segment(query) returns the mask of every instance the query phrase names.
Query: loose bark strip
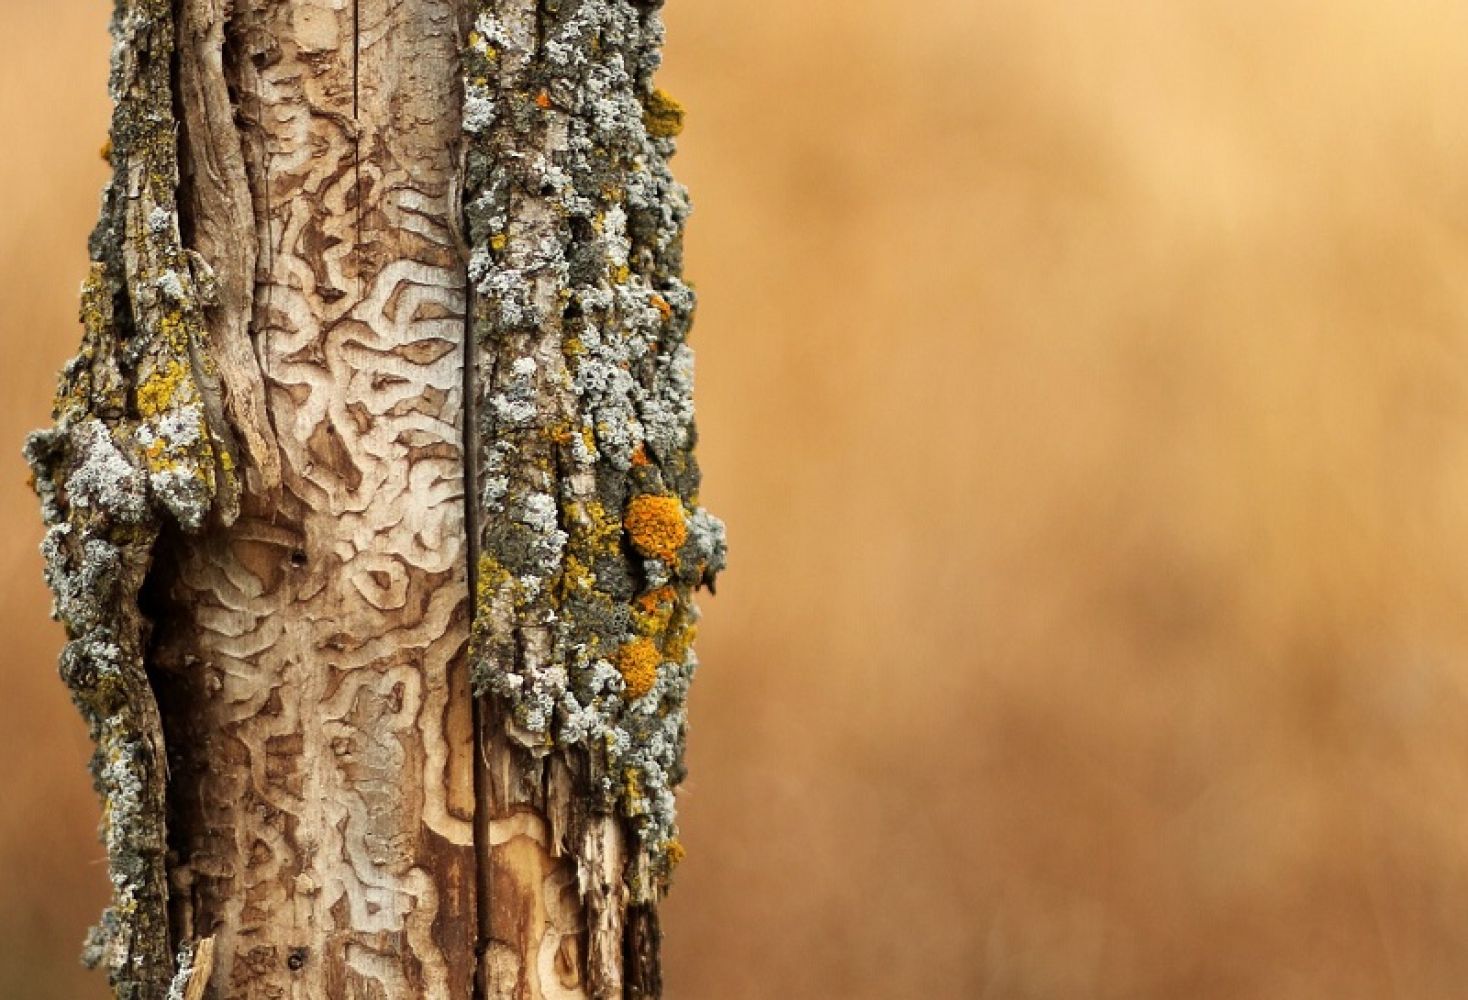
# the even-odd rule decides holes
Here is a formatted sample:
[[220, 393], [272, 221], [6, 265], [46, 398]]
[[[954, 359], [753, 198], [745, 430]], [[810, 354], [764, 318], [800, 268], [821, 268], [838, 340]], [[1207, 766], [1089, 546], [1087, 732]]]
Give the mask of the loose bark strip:
[[88, 962], [105, 965], [119, 1000], [154, 1000], [168, 991], [175, 967], [166, 912], [164, 739], [158, 709], [144, 663], [148, 627], [137, 600], [152, 563], [154, 542], [166, 525], [199, 531], [209, 518], [226, 523], [236, 514], [239, 491], [232, 442], [202, 316], [215, 282], [206, 264], [184, 247], [176, 205], [179, 176], [173, 117], [174, 20], [169, 0], [117, 0], [112, 23], [116, 47], [109, 87], [115, 103], [108, 151], [113, 173], [90, 245], [93, 263], [82, 297], [82, 350], [63, 370], [50, 429], [33, 434], [26, 445], [47, 527], [43, 550], [56, 613], [68, 633], [60, 670], [97, 744], [92, 769], [104, 802], [103, 829], [114, 896], [86, 951]]
[[[472, 729], [465, 650], [469, 611], [463, 499], [462, 390], [463, 274], [455, 241], [459, 27], [451, 0], [238, 2], [225, 23], [221, 7], [201, 4], [194, 38], [228, 46], [221, 54], [202, 44], [189, 54], [201, 64], [181, 73], [195, 99], [186, 118], [194, 228], [205, 256], [233, 290], [221, 314], [251, 303], [269, 424], [254, 424], [253, 445], [279, 457], [279, 491], [263, 466], [238, 523], [173, 547], [154, 658], [170, 751], [175, 935], [217, 937], [213, 988], [222, 997], [468, 997], [473, 974], [474, 895]], [[238, 111], [226, 114], [220, 65], [226, 68]], [[241, 210], [250, 212], [249, 240], [238, 240]], [[235, 280], [258, 260], [252, 283]]]
[[695, 299], [681, 276], [686, 195], [666, 169], [683, 111], [653, 83], [663, 33], [657, 3], [610, 0], [477, 0], [465, 55], [466, 189], [472, 319], [476, 612], [473, 653], [476, 683], [492, 700], [479, 733], [489, 773], [481, 778], [488, 948], [481, 978], [486, 996], [515, 998], [656, 996], [660, 992], [654, 908], [682, 851], [676, 835], [673, 790], [682, 777], [687, 688], [695, 669], [693, 589], [712, 580], [724, 561], [723, 527], [698, 505], [689, 330]]

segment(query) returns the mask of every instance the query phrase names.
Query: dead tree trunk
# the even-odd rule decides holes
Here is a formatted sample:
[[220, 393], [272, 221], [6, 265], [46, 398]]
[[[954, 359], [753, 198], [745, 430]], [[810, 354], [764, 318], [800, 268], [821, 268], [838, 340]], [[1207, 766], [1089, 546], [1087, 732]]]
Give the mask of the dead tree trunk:
[[662, 35], [657, 3], [611, 0], [116, 0], [110, 182], [83, 300], [83, 348], [63, 374], [53, 426], [27, 444], [45, 514], [48, 576], [69, 638], [61, 670], [93, 732], [114, 899], [88, 950], [109, 969], [118, 997], [630, 997], [659, 995], [657, 903], [678, 858], [672, 791], [680, 779], [697, 589], [723, 565], [723, 527], [698, 506], [687, 333], [694, 299], [680, 277], [685, 197], [665, 169], [682, 111], [652, 83]]

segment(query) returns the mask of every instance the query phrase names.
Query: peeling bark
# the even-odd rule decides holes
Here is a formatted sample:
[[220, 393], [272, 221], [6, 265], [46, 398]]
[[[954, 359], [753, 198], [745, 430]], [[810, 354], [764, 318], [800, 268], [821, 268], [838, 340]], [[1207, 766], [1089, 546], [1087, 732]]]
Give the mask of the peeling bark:
[[723, 565], [723, 527], [698, 505], [688, 335], [694, 297], [679, 275], [686, 198], [665, 167], [683, 114], [653, 83], [662, 31], [656, 2], [595, 0], [116, 0], [111, 182], [93, 241], [81, 353], [64, 370], [53, 426], [27, 442], [47, 525], [47, 573], [68, 638], [61, 671], [93, 733], [114, 897], [89, 950], [127, 1000], [173, 997], [648, 997], [660, 995], [658, 903], [679, 856], [672, 792], [681, 777], [696, 590]]
[[60, 671], [97, 743], [92, 772], [104, 803], [103, 828], [114, 898], [88, 944], [87, 961], [104, 965], [121, 1000], [154, 1000], [167, 992], [173, 975], [173, 953], [166, 913], [165, 830], [166, 767], [161, 722], [143, 658], [149, 629], [136, 600], [151, 567], [154, 542], [167, 523], [192, 531], [235, 516], [239, 491], [218, 386], [201, 316], [213, 279], [204, 263], [183, 248], [175, 202], [179, 176], [173, 121], [171, 65], [174, 25], [167, 0], [118, 0], [112, 23], [117, 46], [109, 85], [115, 104], [109, 145], [113, 174], [91, 245], [93, 263], [82, 296], [82, 349], [61, 374], [52, 428], [32, 435], [26, 447], [47, 526], [43, 552], [57, 616], [67, 631]]

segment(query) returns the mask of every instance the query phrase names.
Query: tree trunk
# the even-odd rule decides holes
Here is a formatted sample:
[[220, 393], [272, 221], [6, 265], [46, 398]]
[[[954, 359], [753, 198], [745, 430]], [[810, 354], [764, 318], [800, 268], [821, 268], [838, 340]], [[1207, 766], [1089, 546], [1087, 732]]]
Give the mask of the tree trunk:
[[117, 0], [110, 183], [83, 302], [84, 347], [64, 373], [53, 426], [27, 444], [47, 522], [47, 571], [69, 639], [61, 670], [93, 732], [114, 898], [88, 953], [108, 966], [118, 997], [609, 997], [660, 995], [656, 906], [678, 857], [672, 790], [680, 779], [696, 589], [723, 565], [723, 528], [698, 506], [687, 333], [694, 301], [680, 278], [685, 196], [665, 170], [682, 112], [652, 84], [662, 32], [656, 3], [600, 0]]

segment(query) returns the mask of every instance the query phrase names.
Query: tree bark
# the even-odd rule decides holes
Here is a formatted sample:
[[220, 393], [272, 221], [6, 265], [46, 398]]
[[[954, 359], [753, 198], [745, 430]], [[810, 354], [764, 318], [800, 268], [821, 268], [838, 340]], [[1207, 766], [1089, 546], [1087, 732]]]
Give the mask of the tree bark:
[[695, 610], [691, 594], [723, 565], [723, 527], [698, 506], [687, 333], [694, 299], [680, 277], [686, 198], [665, 169], [682, 111], [652, 84], [662, 33], [656, 3], [587, 0], [116, 0], [110, 183], [83, 302], [83, 349], [63, 374], [53, 426], [27, 443], [47, 524], [47, 572], [68, 637], [61, 670], [93, 732], [114, 900], [91, 945], [121, 997], [604, 997], [660, 995], [656, 906], [679, 855], [672, 791], [680, 779]]

